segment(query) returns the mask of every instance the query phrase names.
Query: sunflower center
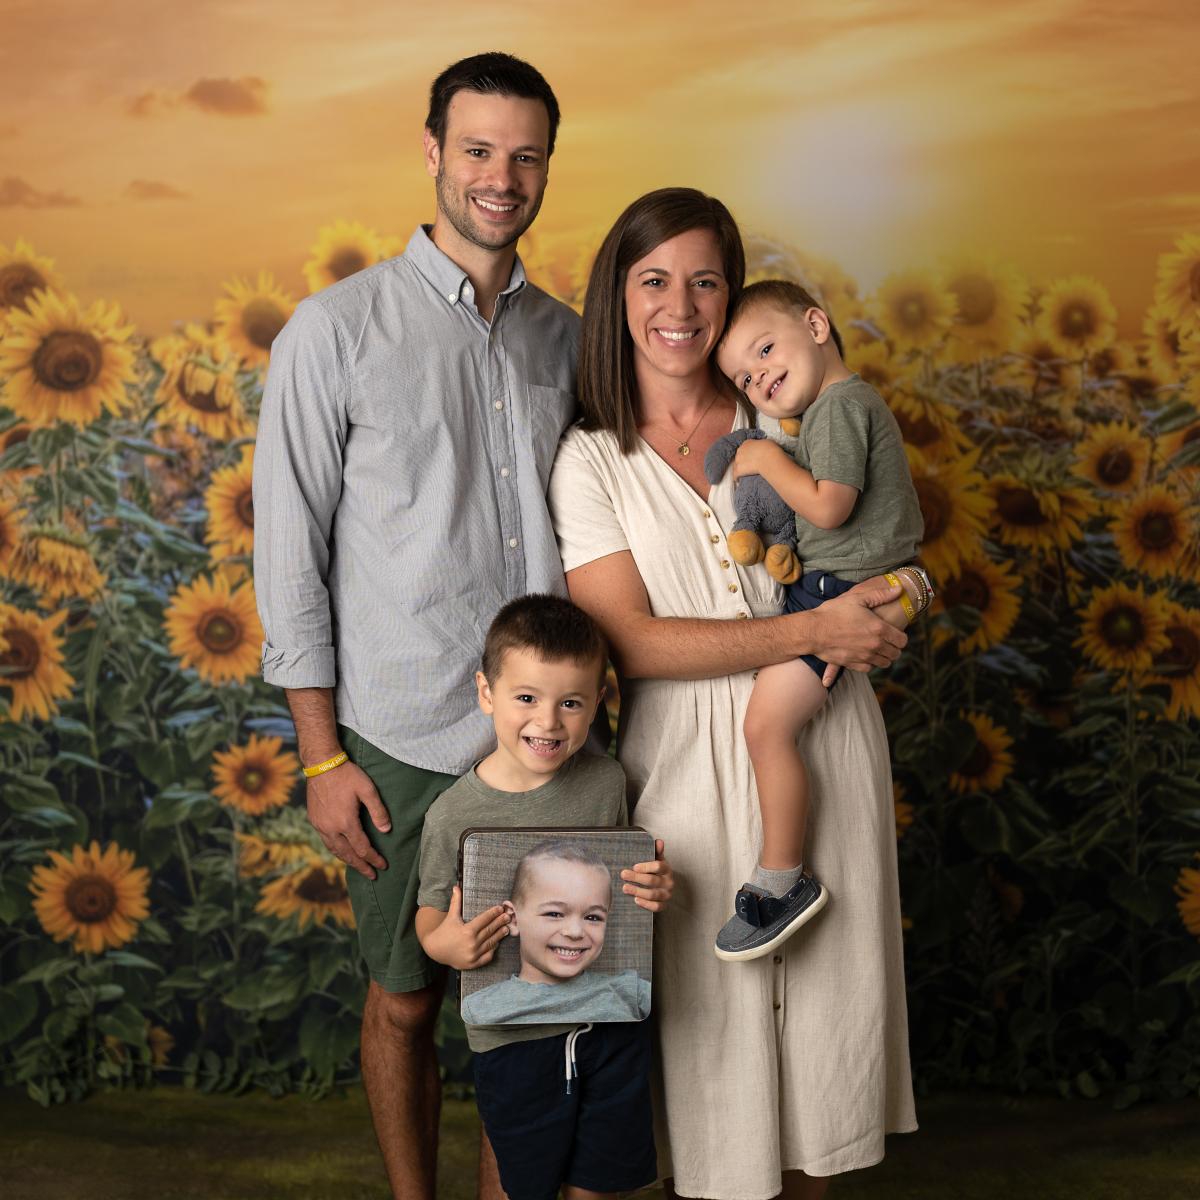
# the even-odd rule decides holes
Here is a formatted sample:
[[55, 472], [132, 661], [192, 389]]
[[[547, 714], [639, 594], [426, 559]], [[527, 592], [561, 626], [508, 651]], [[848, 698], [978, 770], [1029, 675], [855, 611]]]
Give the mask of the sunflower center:
[[965, 762], [959, 768], [959, 773], [971, 779], [978, 779], [984, 776], [992, 765], [993, 757], [990, 749], [982, 739], [977, 737], [974, 747]]
[[241, 325], [243, 333], [252, 344], [261, 350], [268, 351], [277, 335], [286, 323], [286, 315], [276, 302], [266, 297], [257, 297], [252, 299], [244, 306], [241, 316]]
[[897, 306], [897, 312], [901, 324], [912, 330], [921, 327], [927, 319], [928, 312], [926, 303], [921, 296], [909, 296], [902, 299]]
[[1095, 332], [1096, 326], [1096, 317], [1091, 307], [1079, 300], [1065, 304], [1059, 316], [1059, 328], [1063, 335], [1072, 339], [1082, 339]]
[[40, 662], [41, 650], [35, 637], [25, 630], [11, 627], [3, 631], [3, 637], [9, 648], [0, 654], [0, 667], [5, 668], [4, 682], [8, 683], [27, 678], [34, 674]]
[[957, 606], [968, 606], [982, 613], [989, 607], [991, 596], [991, 590], [986, 580], [977, 572], [967, 568], [957, 580], [952, 580], [947, 587], [947, 604], [952, 607]]
[[179, 376], [177, 391], [183, 402], [196, 411], [207, 413], [216, 413], [225, 411], [226, 407], [220, 395], [219, 378], [212, 370], [198, 363], [191, 362], [186, 364]]
[[100, 342], [89, 333], [72, 330], [50, 332], [44, 339], [33, 356], [33, 371], [40, 385], [60, 391], [73, 392], [90, 386], [99, 376], [104, 361]]
[[23, 308], [31, 295], [37, 290], [49, 286], [43, 277], [31, 264], [22, 262], [12, 262], [0, 268], [0, 308]]
[[1140, 546], [1148, 550], [1161, 553], [1166, 551], [1178, 542], [1176, 523], [1173, 513], [1161, 510], [1156, 510], [1147, 513], [1135, 523], [1135, 535]]
[[242, 638], [241, 626], [235, 615], [226, 610], [221, 609], [204, 613], [196, 629], [197, 638], [211, 653], [228, 653], [241, 644]]
[[357, 247], [345, 246], [340, 248], [327, 260], [327, 268], [337, 281], [343, 279], [350, 275], [362, 270], [369, 265], [365, 255]]
[[1018, 487], [1002, 487], [996, 495], [996, 507], [1006, 523], [1014, 526], [1029, 527], [1046, 524], [1046, 518], [1035, 495], [1028, 488]]
[[72, 916], [81, 923], [94, 924], [106, 920], [116, 908], [118, 899], [115, 889], [108, 879], [99, 875], [85, 875], [73, 880], [65, 889], [65, 903]]
[[950, 289], [957, 299], [959, 323], [970, 326], [985, 324], [994, 315], [997, 299], [995, 285], [983, 275], [968, 275], [960, 278], [950, 285]]
[[1146, 632], [1142, 613], [1135, 607], [1128, 605], [1118, 605], [1103, 614], [1099, 623], [1099, 630], [1105, 642], [1110, 646], [1127, 650], [1132, 650], [1140, 647], [1144, 640]]
[[324, 869], [317, 867], [307, 872], [296, 888], [296, 895], [309, 903], [330, 905], [345, 902], [348, 896], [345, 886], [339, 876], [335, 875], [331, 880]]
[[940, 433], [938, 429], [928, 417], [923, 413], [915, 418], [901, 410], [896, 410], [895, 415], [904, 440], [918, 447], [924, 447], [937, 443], [940, 437]]
[[932, 542], [941, 537], [949, 526], [951, 509], [950, 498], [945, 489], [935, 480], [923, 478], [914, 482], [924, 523], [924, 537], [926, 542]]
[[234, 507], [239, 518], [245, 527], [252, 529], [254, 525], [252, 490], [248, 488], [238, 495]]
[[1116, 487], [1128, 481], [1134, 468], [1134, 457], [1126, 447], [1110, 447], [1101, 454], [1096, 463], [1096, 474], [1100, 481], [1107, 486]]
[[258, 766], [249, 766], [242, 771], [238, 778], [239, 788], [244, 792], [250, 794], [256, 794], [262, 790], [267, 780], [267, 774]]
[[1200, 664], [1200, 638], [1192, 629], [1185, 626], [1171, 625], [1165, 630], [1170, 645], [1155, 659], [1154, 668], [1159, 674], [1169, 677], [1187, 677], [1193, 675]]

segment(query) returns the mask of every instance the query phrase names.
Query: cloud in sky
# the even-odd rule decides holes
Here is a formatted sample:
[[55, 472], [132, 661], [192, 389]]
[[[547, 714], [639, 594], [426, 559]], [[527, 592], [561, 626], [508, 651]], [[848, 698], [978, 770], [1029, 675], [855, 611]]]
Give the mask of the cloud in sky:
[[204, 112], [224, 116], [256, 116], [266, 112], [269, 87], [265, 79], [257, 76], [245, 76], [238, 78], [199, 78], [180, 94], [155, 88], [139, 94], [128, 101], [127, 112], [135, 117], [149, 117], [160, 111], [187, 105]]
[[12, 176], [0, 178], [0, 208], [11, 207], [19, 207], [38, 209], [79, 206], [81, 202], [79, 197], [69, 195], [61, 191], [43, 191], [36, 188], [26, 180]]
[[134, 179], [127, 187], [125, 193], [126, 197], [136, 200], [172, 200], [185, 199], [189, 197], [187, 193], [165, 182], [139, 179]]

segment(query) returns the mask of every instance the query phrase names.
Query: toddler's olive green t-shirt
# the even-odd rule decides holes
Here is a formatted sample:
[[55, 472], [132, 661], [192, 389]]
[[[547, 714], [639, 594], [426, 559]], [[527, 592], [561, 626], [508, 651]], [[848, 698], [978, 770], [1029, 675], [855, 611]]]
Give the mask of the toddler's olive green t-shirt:
[[878, 392], [856, 374], [827, 387], [804, 413], [794, 459], [818, 481], [824, 479], [854, 487], [861, 492], [852, 512], [843, 525], [831, 530], [820, 529], [797, 515], [797, 552], [805, 570], [827, 571], [849, 581], [861, 581], [915, 559], [923, 533], [923, 522], [897, 421]]

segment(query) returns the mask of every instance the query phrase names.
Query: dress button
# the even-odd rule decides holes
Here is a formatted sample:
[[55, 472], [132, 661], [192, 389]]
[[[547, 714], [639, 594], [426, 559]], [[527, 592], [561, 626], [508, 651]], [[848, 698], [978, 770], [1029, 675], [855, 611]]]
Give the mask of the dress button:
[[773, 1009], [777, 1011], [781, 1009], [781, 1002], [775, 1001], [772, 1006]]
[[508, 545], [512, 548], [516, 548], [518, 545], [518, 539], [514, 537], [509, 539]]
[[718, 543], [721, 537], [717, 534], [712, 534], [714, 535], [710, 535], [710, 541], [714, 544]]
[[737, 615], [737, 619], [748, 619], [748, 614], [744, 612], [739, 612], [735, 615]]
[[730, 562], [726, 559], [722, 559], [721, 564], [723, 568], [728, 569], [730, 568]]
[[502, 401], [497, 400], [494, 404], [495, 411], [500, 411], [503, 409], [504, 405]]
[[707, 509], [703, 510], [703, 515], [706, 519], [712, 517], [711, 511]]
[[728, 590], [732, 593], [736, 593], [738, 590], [738, 585], [731, 582], [728, 586]]
[[773, 955], [773, 962], [777, 965], [781, 964], [783, 961], [782, 955]]

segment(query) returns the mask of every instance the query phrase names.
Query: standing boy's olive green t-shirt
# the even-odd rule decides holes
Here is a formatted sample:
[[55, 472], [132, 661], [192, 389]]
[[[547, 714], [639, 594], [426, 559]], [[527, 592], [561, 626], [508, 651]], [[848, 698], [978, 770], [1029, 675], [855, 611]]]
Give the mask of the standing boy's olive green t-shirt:
[[917, 556], [923, 532], [923, 521], [897, 421], [878, 392], [856, 374], [828, 386], [804, 413], [794, 460], [818, 480], [829, 480], [856, 488], [861, 493], [848, 519], [835, 529], [820, 529], [797, 514], [797, 552], [805, 570], [826, 571], [855, 583], [913, 560]]
[[[482, 782], [473, 768], [438, 796], [427, 812], [422, 833], [418, 906], [447, 911], [457, 877], [459, 842], [463, 830], [475, 827], [623, 827], [628, 825], [625, 775], [616, 760], [582, 751], [573, 756], [553, 778], [535, 790], [519, 793], [502, 792]], [[466, 1025], [469, 1047], [481, 1053], [513, 1042], [546, 1038], [573, 1030], [579, 1023], [494, 1026]]]

